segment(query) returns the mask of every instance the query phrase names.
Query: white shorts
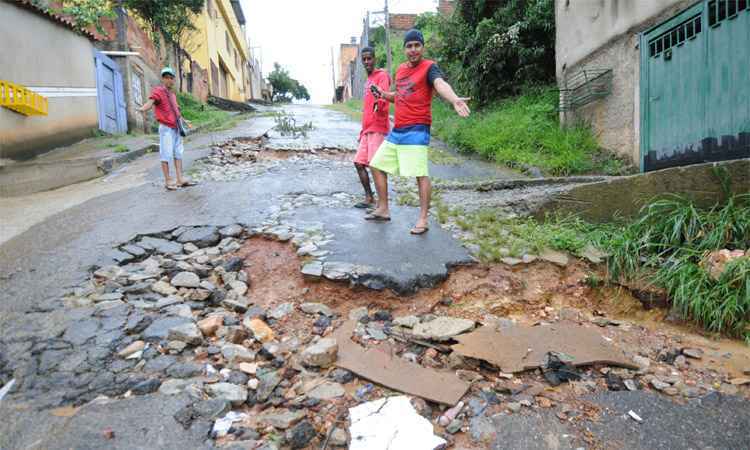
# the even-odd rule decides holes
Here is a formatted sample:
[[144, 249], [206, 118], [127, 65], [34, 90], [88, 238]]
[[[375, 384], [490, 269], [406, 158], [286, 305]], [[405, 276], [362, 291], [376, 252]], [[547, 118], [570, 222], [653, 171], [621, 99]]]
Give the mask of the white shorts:
[[159, 134], [160, 161], [164, 162], [169, 162], [182, 159], [184, 147], [183, 146], [182, 137], [177, 129], [172, 129], [160, 123], [158, 128]]

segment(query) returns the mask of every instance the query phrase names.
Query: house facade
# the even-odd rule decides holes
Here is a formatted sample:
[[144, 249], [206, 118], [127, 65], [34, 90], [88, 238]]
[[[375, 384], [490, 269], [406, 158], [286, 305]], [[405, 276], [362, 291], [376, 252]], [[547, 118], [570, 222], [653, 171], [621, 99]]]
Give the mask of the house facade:
[[644, 171], [696, 163], [750, 157], [750, 56], [750, 2], [743, 0], [603, 0], [599, 1], [556, 0], [556, 64], [562, 121], [569, 124], [583, 121], [590, 124], [601, 146], [627, 158]]
[[350, 43], [340, 45], [338, 65], [338, 74], [336, 100], [340, 102], [347, 101], [353, 97], [356, 69], [359, 50], [356, 37], [352, 37]]
[[27, 114], [5, 107], [0, 107], [0, 159], [24, 160], [57, 146], [71, 143], [91, 135], [92, 131], [99, 126], [99, 114], [95, 60], [94, 36], [84, 31], [77, 31], [71, 22], [46, 10], [38, 8], [31, 3], [6, 1], [0, 3], [0, 15], [2, 22], [0, 29], [0, 40], [3, 44], [3, 49], [0, 53], [0, 79], [7, 83], [0, 94], [4, 104], [20, 92], [11, 92], [11, 84], [30, 91], [47, 102], [46, 114]]
[[193, 23], [197, 31], [182, 43], [184, 49], [194, 61], [207, 70], [208, 90], [210, 95], [240, 102], [250, 99], [252, 90], [250, 84], [251, 77], [248, 66], [250, 59], [245, 37], [244, 27], [245, 21], [244, 14], [238, 0], [207, 0], [201, 13], [196, 16]]

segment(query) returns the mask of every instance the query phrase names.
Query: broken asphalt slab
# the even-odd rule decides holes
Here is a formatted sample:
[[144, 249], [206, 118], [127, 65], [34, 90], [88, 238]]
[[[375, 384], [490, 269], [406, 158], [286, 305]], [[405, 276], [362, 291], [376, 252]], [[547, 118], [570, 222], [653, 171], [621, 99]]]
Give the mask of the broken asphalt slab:
[[599, 332], [593, 328], [569, 322], [559, 322], [559, 323], [529, 327], [517, 325], [496, 331], [489, 327], [482, 327], [474, 332], [454, 337], [459, 343], [451, 347], [455, 352], [462, 356], [484, 360], [500, 368], [505, 373], [515, 373], [541, 367], [545, 364], [545, 357], [550, 352], [567, 355], [575, 366], [582, 366], [600, 363], [634, 369], [638, 369], [631, 360], [625, 357], [622, 351], [605, 341]]
[[336, 366], [350, 371], [362, 377], [392, 389], [439, 403], [451, 406], [455, 405], [469, 389], [469, 384], [460, 379], [452, 372], [443, 372], [432, 369], [428, 369], [416, 364], [410, 363], [401, 358], [393, 356], [378, 348], [364, 349], [350, 339], [356, 326], [356, 321], [346, 321], [334, 334], [339, 347]]
[[416, 208], [394, 206], [391, 211], [391, 222], [375, 223], [363, 220], [364, 212], [354, 208], [330, 209], [309, 207], [297, 210], [291, 222], [322, 222], [325, 230], [334, 234], [334, 239], [324, 248], [331, 252], [327, 260], [351, 264], [361, 267], [352, 282], [375, 289], [389, 288], [401, 295], [414, 294], [418, 289], [433, 287], [446, 279], [450, 268], [475, 262], [464, 247], [433, 222], [428, 233], [421, 236], [414, 236], [409, 233], [418, 213]]

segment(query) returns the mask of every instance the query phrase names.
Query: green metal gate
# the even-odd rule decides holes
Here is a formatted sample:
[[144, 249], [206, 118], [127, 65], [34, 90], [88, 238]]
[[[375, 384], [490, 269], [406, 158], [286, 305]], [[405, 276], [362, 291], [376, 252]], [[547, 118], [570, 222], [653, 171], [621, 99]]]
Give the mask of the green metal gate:
[[750, 157], [750, 0], [704, 0], [669, 20], [641, 34], [641, 167], [646, 171], [697, 163]]

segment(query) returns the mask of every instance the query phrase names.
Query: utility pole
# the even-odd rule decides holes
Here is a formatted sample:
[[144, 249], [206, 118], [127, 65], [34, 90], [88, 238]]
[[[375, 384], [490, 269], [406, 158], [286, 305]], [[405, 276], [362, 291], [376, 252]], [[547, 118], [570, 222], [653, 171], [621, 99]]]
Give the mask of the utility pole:
[[385, 0], [384, 12], [385, 18], [385, 42], [387, 62], [387, 71], [389, 76], [393, 76], [392, 67], [392, 60], [390, 40], [390, 18], [388, 6], [388, 0]]
[[331, 47], [331, 70], [332, 74], [333, 92], [333, 99], [332, 103], [335, 103], [337, 98], [336, 97], [336, 83], [335, 76], [334, 55], [334, 49], [332, 45]]

